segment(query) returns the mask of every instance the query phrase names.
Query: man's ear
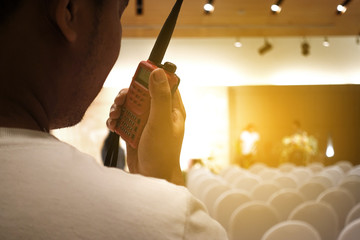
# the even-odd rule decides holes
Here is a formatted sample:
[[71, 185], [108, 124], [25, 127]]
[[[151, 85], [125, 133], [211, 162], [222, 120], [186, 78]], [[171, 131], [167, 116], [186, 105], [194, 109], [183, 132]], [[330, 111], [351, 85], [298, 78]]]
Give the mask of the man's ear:
[[76, 41], [77, 35], [75, 24], [76, 19], [75, 17], [77, 9], [75, 4], [73, 0], [58, 0], [54, 2], [56, 2], [55, 11], [55, 19], [57, 26], [58, 24], [59, 29], [67, 41], [72, 42]]

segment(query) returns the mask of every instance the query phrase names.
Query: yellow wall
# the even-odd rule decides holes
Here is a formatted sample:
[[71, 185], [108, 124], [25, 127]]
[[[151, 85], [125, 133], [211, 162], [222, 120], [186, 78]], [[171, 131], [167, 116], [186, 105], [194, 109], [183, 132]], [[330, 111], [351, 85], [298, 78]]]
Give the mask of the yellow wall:
[[[254, 124], [261, 136], [257, 160], [276, 167], [279, 164], [282, 139], [286, 136], [293, 134], [293, 123], [295, 119], [300, 122], [303, 129], [310, 135], [314, 136], [318, 141], [318, 154], [313, 160], [323, 161], [326, 164], [331, 164], [339, 160], [348, 160], [356, 164], [360, 164], [360, 85], [320, 85], [318, 86], [253, 86], [233, 87], [229, 89], [230, 116], [230, 128], [234, 130], [230, 132], [231, 150], [231, 158], [234, 162], [238, 156], [234, 144], [238, 135], [246, 125], [250, 122]], [[330, 135], [334, 144], [335, 156], [332, 158], [326, 158], [325, 154], [328, 138]]]

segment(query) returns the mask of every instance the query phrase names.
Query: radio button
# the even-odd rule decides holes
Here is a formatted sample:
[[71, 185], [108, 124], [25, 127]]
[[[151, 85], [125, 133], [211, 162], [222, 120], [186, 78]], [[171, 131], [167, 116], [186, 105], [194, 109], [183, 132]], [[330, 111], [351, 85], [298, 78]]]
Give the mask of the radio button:
[[170, 62], [165, 62], [163, 68], [165, 70], [171, 73], [175, 73], [176, 69], [177, 69], [176, 65]]

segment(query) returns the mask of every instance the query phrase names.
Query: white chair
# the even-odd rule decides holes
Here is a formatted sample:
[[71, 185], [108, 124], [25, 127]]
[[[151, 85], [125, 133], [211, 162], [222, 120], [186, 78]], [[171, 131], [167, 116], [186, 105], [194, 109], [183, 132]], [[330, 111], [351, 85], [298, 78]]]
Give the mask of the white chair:
[[359, 240], [360, 236], [360, 219], [358, 219], [352, 222], [343, 229], [340, 234], [338, 238], [338, 240]]
[[301, 221], [294, 220], [290, 220], [288, 221], [280, 222], [272, 227], [265, 233], [261, 239], [262, 240], [317, 240], [321, 240], [321, 238], [319, 234], [315, 228], [311, 225], [305, 222]]
[[280, 187], [274, 183], [268, 182], [263, 182], [254, 187], [254, 188], [251, 193], [251, 195], [254, 200], [267, 201], [271, 196], [271, 195], [280, 190]]
[[255, 175], [250, 175], [240, 178], [236, 179], [233, 184], [232, 186], [239, 189], [246, 191], [250, 193], [254, 188], [256, 186], [262, 181], [260, 177]]
[[353, 166], [353, 168], [348, 171], [347, 174], [348, 175], [353, 175], [360, 176], [360, 165], [355, 165], [357, 166]]
[[316, 182], [307, 182], [298, 188], [299, 192], [302, 193], [305, 198], [305, 200], [315, 200], [320, 194], [321, 193], [326, 190], [326, 188], [323, 184]]
[[249, 167], [249, 172], [256, 174], [257, 174], [261, 171], [266, 168], [268, 168], [268, 166], [264, 163], [260, 162], [256, 162], [258, 163], [255, 163]]
[[237, 188], [237, 186], [236, 186], [239, 181], [245, 177], [246, 177], [250, 174], [248, 172], [244, 171], [245, 172], [234, 174], [232, 175], [227, 177], [226, 182], [227, 180], [228, 184], [234, 188]]
[[307, 181], [310, 182], [315, 182], [319, 183], [323, 185], [327, 188], [330, 188], [335, 186], [334, 182], [331, 178], [330, 176], [322, 175], [316, 175], [312, 177]]
[[339, 184], [339, 186], [342, 182], [351, 181], [360, 181], [360, 175], [359, 175], [348, 173], [348, 174], [344, 176], [342, 180]]
[[239, 207], [243, 204], [251, 201], [252, 200], [250, 196], [247, 192], [237, 189], [233, 189], [227, 191], [223, 193], [217, 198], [215, 202], [212, 210], [214, 219], [215, 219], [227, 230], [232, 213]]
[[304, 221], [308, 223], [314, 227], [319, 233], [321, 237], [321, 239], [326, 240], [336, 240], [339, 232], [338, 229], [338, 218], [335, 211], [329, 204], [322, 202], [311, 201], [307, 201], [297, 207], [290, 213], [289, 220], [297, 220]]
[[294, 177], [290, 175], [289, 176], [283, 175], [285, 176], [279, 176], [273, 179], [273, 180], [276, 184], [282, 188], [297, 188], [298, 186], [297, 181]]
[[352, 176], [354, 177], [350, 179], [348, 177], [347, 179], [342, 181], [339, 185], [340, 187], [345, 189], [347, 190], [354, 196], [356, 203], [359, 203], [360, 201], [360, 176], [358, 179], [356, 176]]
[[359, 218], [360, 218], [360, 203], [357, 204], [351, 209], [347, 215], [345, 222], [345, 226], [352, 222], [353, 221]]
[[213, 185], [214, 184], [220, 184], [225, 185], [227, 184], [225, 180], [224, 180], [220, 177], [210, 176], [206, 176], [199, 179], [193, 188], [192, 192], [196, 197], [201, 198], [203, 193], [206, 189], [208, 187]]
[[304, 198], [301, 193], [300, 193], [295, 189], [283, 189], [273, 194], [268, 201], [268, 203], [274, 207], [277, 211], [279, 214], [279, 219], [282, 221], [286, 220], [293, 209], [294, 209], [299, 205], [305, 202]]
[[227, 174], [231, 174], [234, 170], [235, 172], [241, 169], [240, 168], [240, 167], [236, 165], [229, 165], [220, 170], [219, 175], [222, 177], [226, 176]]
[[259, 240], [263, 235], [266, 231], [279, 222], [278, 215], [276, 211], [273, 207], [266, 203], [261, 201], [253, 201], [245, 204], [236, 209], [236, 210], [232, 215], [229, 224], [228, 235], [230, 240], [236, 240], [240, 239], [249, 240]]
[[314, 174], [316, 174], [320, 172], [324, 169], [324, 164], [320, 162], [313, 162], [309, 164], [308, 164], [306, 168], [310, 169]]
[[266, 164], [264, 163], [258, 162], [253, 164], [249, 167], [248, 171], [249, 169], [249, 172], [256, 174], [263, 170], [264, 169], [268, 168]]
[[320, 201], [325, 202], [332, 206], [336, 213], [337, 213], [339, 226], [339, 230], [341, 230], [344, 226], [347, 214], [348, 214], [355, 204], [355, 201], [352, 195], [347, 191], [343, 189], [336, 187], [335, 188], [331, 188], [326, 190], [318, 196], [317, 200]]
[[194, 193], [194, 189], [202, 177], [203, 178], [207, 178], [212, 176], [213, 174], [206, 168], [193, 168], [188, 171], [186, 181], [186, 185], [190, 192]]
[[292, 171], [296, 166], [294, 163], [287, 162], [285, 163], [280, 164], [278, 168], [281, 173], [288, 173]]
[[261, 177], [263, 181], [268, 181], [273, 179], [281, 175], [280, 173], [277, 169], [271, 168], [266, 168], [264, 169], [257, 174], [257, 175]]
[[334, 185], [337, 185], [341, 180], [344, 176], [345, 175], [343, 171], [340, 167], [335, 165], [336, 166], [330, 166], [325, 168], [319, 175], [329, 176], [332, 181], [333, 181]]
[[337, 162], [336, 161], [335, 165], [340, 167], [343, 171], [345, 173], [346, 173], [352, 169], [353, 165], [350, 161], [344, 160], [342, 160]]
[[301, 185], [307, 181], [312, 175], [313, 177], [313, 173], [310, 169], [303, 167], [296, 167], [291, 173], [296, 179], [299, 185]]
[[231, 185], [236, 178], [246, 175], [246, 170], [243, 169], [239, 167], [234, 165], [231, 165], [219, 175], [227, 182]]
[[202, 195], [200, 198], [203, 202], [207, 208], [210, 215], [213, 216], [213, 212], [212, 212], [214, 204], [218, 197], [223, 193], [231, 189], [228, 185], [221, 184], [217, 184], [217, 183], [211, 186], [206, 188], [202, 194]]

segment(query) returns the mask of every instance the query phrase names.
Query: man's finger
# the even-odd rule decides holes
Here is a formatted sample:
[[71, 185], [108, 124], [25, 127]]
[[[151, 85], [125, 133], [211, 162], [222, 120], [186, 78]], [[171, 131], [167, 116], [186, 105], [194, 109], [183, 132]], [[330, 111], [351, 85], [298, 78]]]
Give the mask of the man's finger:
[[152, 119], [157, 122], [167, 119], [171, 116], [172, 104], [172, 100], [171, 93], [167, 77], [163, 69], [160, 68], [153, 71], [150, 76], [149, 88], [151, 99], [151, 105], [150, 109], [149, 122]]
[[176, 90], [174, 94], [172, 103], [173, 107], [173, 109], [178, 109], [181, 113], [183, 116], [185, 120], [186, 118], [186, 111], [184, 106], [183, 103], [179, 90]]

